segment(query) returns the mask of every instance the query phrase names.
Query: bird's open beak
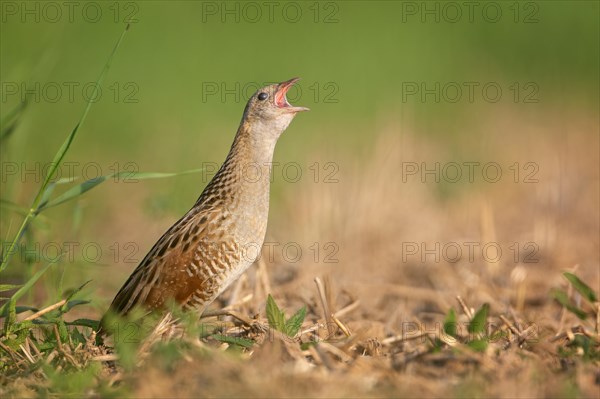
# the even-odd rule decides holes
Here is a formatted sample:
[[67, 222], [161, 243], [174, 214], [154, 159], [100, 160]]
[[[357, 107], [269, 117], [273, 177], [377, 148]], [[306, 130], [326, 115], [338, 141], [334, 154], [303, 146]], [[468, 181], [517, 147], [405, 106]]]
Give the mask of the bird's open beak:
[[289, 80], [281, 83], [279, 83], [275, 96], [275, 105], [278, 107], [283, 109], [288, 112], [296, 112], [309, 111], [309, 108], [292, 106], [287, 100], [286, 93], [289, 89], [295, 83], [301, 79], [299, 78], [293, 78]]

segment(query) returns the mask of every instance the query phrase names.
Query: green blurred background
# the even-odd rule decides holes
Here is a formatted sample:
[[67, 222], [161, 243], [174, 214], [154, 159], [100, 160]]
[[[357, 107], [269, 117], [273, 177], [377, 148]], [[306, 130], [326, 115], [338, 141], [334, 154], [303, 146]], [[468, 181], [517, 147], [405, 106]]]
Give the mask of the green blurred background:
[[[2, 116], [17, 106], [23, 96], [23, 83], [35, 90], [16, 131], [2, 143], [2, 162], [48, 163], [82, 113], [85, 105], [83, 86], [96, 80], [128, 17], [135, 19], [110, 68], [100, 100], [95, 104], [65, 160], [83, 165], [95, 161], [104, 175], [131, 162], [142, 172], [172, 172], [198, 168], [205, 162], [223, 162], [248, 97], [257, 85], [302, 76], [299, 88], [289, 92], [290, 103], [311, 107], [311, 112], [298, 116], [279, 143], [275, 161], [295, 161], [306, 167], [318, 152], [330, 155], [318, 159], [334, 160], [341, 149], [356, 154], [357, 161], [389, 119], [408, 124], [419, 134], [428, 135], [451, 148], [470, 143], [485, 142], [485, 131], [473, 131], [481, 122], [481, 115], [514, 109], [543, 128], [545, 113], [555, 114], [575, 110], [598, 113], [599, 10], [598, 1], [478, 2], [471, 11], [461, 2], [350, 1], [346, 2], [202, 2], [198, 1], [76, 2], [72, 12], [61, 2], [2, 2], [1, 47]], [[111, 206], [143, 208], [148, 220], [177, 217], [191, 205], [207, 181], [195, 174], [170, 179], [146, 181], [131, 185], [109, 183], [90, 192], [75, 206], [65, 205], [47, 213], [55, 239], [65, 240], [71, 233], [84, 240], [110, 237], [120, 225], [110, 218]], [[1, 195], [27, 207], [40, 183], [14, 176], [3, 176]], [[433, 96], [408, 95], [406, 89], [425, 82], [428, 87], [477, 82], [472, 103], [465, 89], [457, 102], [451, 90], [437, 102]], [[11, 237], [20, 221], [17, 216], [3, 211], [2, 237]], [[480, 87], [491, 82], [503, 90], [498, 102], [487, 101]], [[279, 193], [285, 181], [274, 181], [274, 207], [278, 206]], [[74, 99], [69, 98], [68, 84], [74, 85]], [[62, 87], [57, 102], [52, 87]]]

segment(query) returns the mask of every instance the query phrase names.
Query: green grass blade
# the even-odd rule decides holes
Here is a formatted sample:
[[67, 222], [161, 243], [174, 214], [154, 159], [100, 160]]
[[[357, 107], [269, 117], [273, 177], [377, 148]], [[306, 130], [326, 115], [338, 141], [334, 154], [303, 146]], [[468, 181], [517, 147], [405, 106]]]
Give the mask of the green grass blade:
[[69, 189], [54, 199], [45, 203], [40, 206], [39, 211], [41, 211], [61, 204], [77, 197], [94, 188], [100, 184], [110, 179], [116, 178], [117, 179], [122, 178], [132, 182], [139, 180], [163, 178], [176, 176], [184, 174], [196, 173], [204, 170], [201, 168], [181, 172], [167, 173], [142, 172], [134, 173], [126, 171], [118, 172], [113, 174], [97, 177], [86, 181]]
[[54, 261], [49, 263], [41, 269], [34, 274], [19, 290], [12, 295], [10, 302], [4, 304], [0, 309], [0, 316], [4, 316], [6, 314], [6, 310], [10, 303], [11, 302], [17, 303], [15, 302], [30, 290], [32, 286], [36, 283], [39, 278], [43, 276], [50, 267], [55, 264], [59, 257]]
[[10, 136], [14, 131], [20, 119], [20, 118], [28, 104], [26, 100], [21, 102], [21, 103], [5, 116], [4, 116], [0, 122], [0, 142], [2, 142]]
[[[93, 103], [98, 94], [98, 89], [102, 84], [107, 74], [114, 56], [120, 46], [123, 39], [129, 28], [129, 24], [128, 24], [114, 47], [97, 80], [96, 80], [93, 93], [88, 100], [83, 113], [80, 119], [64, 142], [52, 161], [51, 166], [39, 192], [38, 195], [39, 199], [44, 192], [46, 187], [53, 177], [70, 147], [78, 131], [85, 121]], [[33, 202], [37, 205], [36, 201]]]
[[15, 203], [8, 200], [0, 199], [0, 208], [1, 208], [18, 213], [24, 215], [25, 215], [30, 211], [27, 209], [22, 207]]
[[4, 292], [9, 291], [20, 287], [23, 285], [7, 284], [0, 284], [0, 292]]
[[51, 207], [56, 206], [81, 195], [95, 187], [103, 182], [112, 176], [108, 175], [106, 176], [102, 176], [88, 180], [83, 183], [71, 188], [51, 201], [45, 203], [40, 205], [39, 211], [41, 211]]
[[19, 114], [27, 105], [27, 101], [25, 100], [20, 103], [7, 114], [3, 117], [1, 118], [0, 122], [0, 126], [4, 126]]
[[132, 181], [139, 180], [152, 179], [172, 177], [181, 175], [188, 174], [196, 173], [204, 171], [204, 168], [200, 168], [179, 172], [132, 172], [120, 172], [118, 173], [127, 180]]
[[96, 80], [93, 93], [88, 100], [83, 113], [80, 119], [64, 142], [52, 161], [51, 166], [38, 195], [39, 196], [43, 194], [47, 185], [54, 176], [56, 171], [70, 147], [78, 131], [85, 121], [91, 107], [98, 94], [98, 89], [102, 84], [110, 67], [113, 58], [123, 39], [129, 28], [129, 24], [128, 24], [114, 47], [97, 80]]
[[594, 291], [586, 284], [574, 274], [566, 272], [562, 274], [580, 294], [590, 302], [593, 303], [597, 302], [597, 297]]
[[42, 196], [39, 204], [36, 209], [36, 214], [39, 213], [44, 206], [49, 200], [56, 187], [56, 183], [55, 182], [51, 182], [46, 188]]
[[85, 120], [95, 98], [97, 98], [98, 89], [104, 80], [114, 56], [130, 26], [128, 23], [114, 47], [105, 64], [95, 84], [93, 95], [89, 98], [85, 109], [75, 127], [67, 137], [60, 149], [55, 155], [51, 164], [52, 166], [45, 177], [41, 186], [37, 193], [28, 213], [23, 220], [19, 229], [10, 244], [5, 256], [3, 256], [0, 265], [0, 273], [7, 267], [16, 246], [20, 241], [31, 220], [35, 218], [47, 187], [56, 172], [72, 143], [79, 129]]

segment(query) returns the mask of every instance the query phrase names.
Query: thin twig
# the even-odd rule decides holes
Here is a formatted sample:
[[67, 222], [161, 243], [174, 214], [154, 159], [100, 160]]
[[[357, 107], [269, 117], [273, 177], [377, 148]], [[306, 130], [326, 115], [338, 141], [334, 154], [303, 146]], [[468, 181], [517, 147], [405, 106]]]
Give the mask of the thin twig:
[[342, 317], [358, 308], [359, 304], [360, 306], [360, 301], [356, 300], [349, 305], [341, 309], [334, 313], [334, 316], [338, 318]]
[[464, 313], [466, 314], [469, 319], [472, 319], [473, 317], [473, 313], [469, 307], [466, 304], [463, 299], [459, 296], [456, 297], [456, 298], [462, 308]]
[[299, 336], [303, 335], [307, 333], [313, 332], [323, 327], [323, 324], [321, 323], [316, 323], [316, 324], [301, 330], [299, 334]]
[[111, 361], [115, 361], [119, 359], [119, 356], [115, 354], [104, 354], [106, 355], [101, 355], [93, 357], [89, 360], [93, 361], [106, 362]]
[[19, 346], [21, 350], [29, 361], [30, 363], [34, 364], [35, 362], [35, 361], [32, 356], [29, 352], [24, 346], [25, 345], [21, 344]]
[[320, 342], [317, 346], [323, 349], [338, 357], [343, 361], [348, 362], [354, 359], [349, 355], [343, 351], [336, 347], [326, 342]]
[[256, 323], [248, 317], [242, 315], [235, 311], [227, 309], [218, 310], [214, 311], [206, 312], [200, 318], [205, 318], [219, 316], [230, 316], [235, 318], [249, 326], [252, 326]]
[[263, 257], [261, 257], [258, 262], [258, 272], [261, 284], [262, 284], [264, 297], [266, 297], [268, 293], [272, 293], [271, 289], [268, 272], [267, 270], [266, 263]]
[[351, 334], [347, 326], [346, 326], [333, 314], [331, 314], [331, 317], [333, 320], [346, 336], [350, 338]]
[[35, 319], [58, 308], [62, 306], [66, 303], [66, 299], [64, 299], [60, 301], [41, 310], [31, 315], [24, 319], [26, 321], [34, 320]]
[[514, 334], [518, 337], [522, 336], [521, 335], [521, 334], [517, 329], [504, 315], [500, 315], [499, 317], [503, 322], [511, 331]]
[[600, 338], [600, 302], [596, 302], [596, 338]]
[[54, 324], [53, 327], [54, 332], [56, 339], [59, 351], [64, 352], [64, 350], [59, 332], [58, 328], [56, 324]]
[[233, 288], [231, 292], [231, 294], [228, 300], [227, 307], [233, 306], [237, 301], [237, 299], [241, 291], [243, 284], [246, 282], [247, 278], [246, 274], [243, 274], [236, 282], [233, 286]]
[[335, 331], [331, 317], [331, 313], [323, 284], [319, 277], [315, 277], [314, 281], [317, 287], [318, 292], [319, 296], [324, 312], [324, 317], [326, 321], [327, 328], [329, 336], [332, 337], [335, 333]]
[[14, 363], [17, 363], [18, 361], [15, 357], [13, 351], [7, 346], [1, 342], [0, 343], [0, 348], [1, 348], [8, 353], [11, 357]]
[[427, 332], [422, 332], [416, 335], [412, 335], [408, 336], [403, 334], [393, 336], [383, 339], [381, 342], [382, 345], [390, 345], [399, 342], [403, 342], [418, 339], [423, 337], [427, 337], [431, 334]]

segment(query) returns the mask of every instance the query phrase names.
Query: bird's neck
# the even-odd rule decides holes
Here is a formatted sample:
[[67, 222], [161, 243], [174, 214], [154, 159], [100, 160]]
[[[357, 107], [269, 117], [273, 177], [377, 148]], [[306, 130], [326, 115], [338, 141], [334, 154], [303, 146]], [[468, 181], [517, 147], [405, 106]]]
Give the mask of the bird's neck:
[[225, 161], [217, 173], [204, 190], [197, 203], [206, 203], [219, 202], [223, 197], [223, 193], [235, 202], [251, 200], [268, 205], [268, 200], [272, 166], [272, 162], [277, 136], [268, 131], [260, 132], [252, 129], [260, 129], [262, 126], [251, 126], [247, 123], [242, 122]]
[[229, 153], [225, 162], [231, 161], [238, 163], [244, 163], [257, 164], [262, 165], [266, 163], [269, 167], [272, 162], [276, 142], [279, 135], [276, 132], [272, 131], [272, 127], [266, 126], [260, 123], [250, 123], [243, 121], [239, 128]]

